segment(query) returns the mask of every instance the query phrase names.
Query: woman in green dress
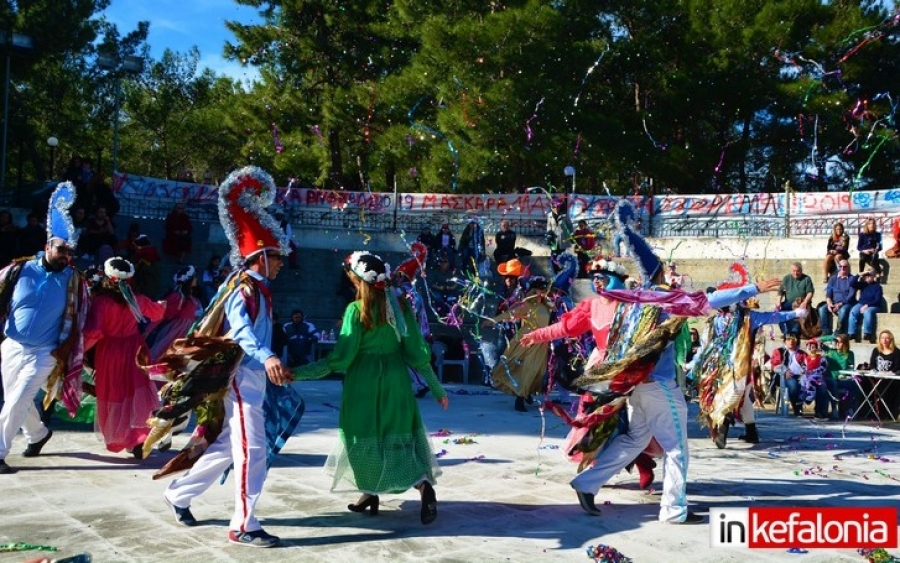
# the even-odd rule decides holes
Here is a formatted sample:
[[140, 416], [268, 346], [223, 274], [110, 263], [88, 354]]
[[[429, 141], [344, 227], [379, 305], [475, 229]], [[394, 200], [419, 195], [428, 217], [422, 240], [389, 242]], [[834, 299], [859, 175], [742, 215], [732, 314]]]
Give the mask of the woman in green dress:
[[421, 520], [424, 525], [433, 522], [437, 514], [437, 504], [433, 486], [440, 471], [410, 385], [407, 366], [413, 368], [424, 377], [433, 396], [444, 409], [448, 407], [448, 399], [430, 364], [431, 352], [418, 329], [413, 312], [405, 301], [399, 303], [389, 284], [390, 268], [380, 257], [366, 252], [353, 252], [344, 263], [345, 272], [355, 286], [357, 299], [347, 306], [334, 350], [326, 359], [295, 369], [295, 379], [318, 379], [332, 372], [345, 374], [339, 425], [340, 444], [327, 460], [326, 467], [333, 475], [332, 491], [345, 490], [346, 484], [363, 494], [358, 502], [347, 506], [351, 511], [362, 512], [368, 508], [373, 516], [378, 513], [380, 493], [401, 493], [415, 486], [422, 496]]

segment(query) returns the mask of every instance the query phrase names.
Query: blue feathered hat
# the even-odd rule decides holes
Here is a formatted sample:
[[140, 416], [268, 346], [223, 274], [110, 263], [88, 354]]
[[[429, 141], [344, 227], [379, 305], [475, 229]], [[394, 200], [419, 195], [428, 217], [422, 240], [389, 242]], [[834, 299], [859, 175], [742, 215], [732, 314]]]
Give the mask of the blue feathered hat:
[[633, 230], [633, 225], [638, 219], [636, 211], [633, 206], [628, 200], [622, 199], [617, 204], [613, 213], [616, 226], [618, 230], [625, 238], [629, 253], [638, 266], [645, 284], [649, 284], [655, 275], [662, 267], [662, 262], [655, 254], [651, 247], [641, 235]]
[[76, 187], [70, 182], [66, 181], [58, 184], [50, 197], [46, 224], [48, 240], [55, 238], [65, 241], [66, 245], [74, 249], [77, 244], [79, 232], [75, 227], [69, 212], [74, 202], [76, 195]]
[[568, 253], [562, 253], [554, 259], [561, 269], [553, 278], [551, 286], [567, 293], [570, 291], [574, 280], [578, 272], [578, 261], [575, 255]]

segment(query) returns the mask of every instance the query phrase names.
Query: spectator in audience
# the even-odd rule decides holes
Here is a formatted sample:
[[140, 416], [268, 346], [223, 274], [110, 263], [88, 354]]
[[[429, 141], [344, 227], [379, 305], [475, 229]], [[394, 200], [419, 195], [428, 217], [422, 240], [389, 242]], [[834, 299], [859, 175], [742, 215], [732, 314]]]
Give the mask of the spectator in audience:
[[161, 294], [161, 273], [160, 269], [162, 257], [147, 235], [141, 234], [134, 241], [134, 266], [135, 270], [134, 279], [134, 284], [139, 291], [152, 299], [158, 299]]
[[900, 258], [900, 215], [892, 222], [892, 234], [894, 241], [894, 246], [886, 251], [884, 255], [888, 258]]
[[298, 268], [298, 257], [297, 246], [293, 240], [293, 233], [291, 223], [285, 216], [283, 210], [279, 208], [274, 213], [274, 217], [281, 227], [289, 246], [290, 250], [287, 260], [289, 268], [293, 270]]
[[510, 228], [510, 224], [508, 220], [504, 219], [500, 223], [500, 229], [495, 236], [495, 249], [493, 255], [495, 261], [498, 265], [508, 261], [516, 257], [515, 249], [517, 236], [515, 232]]
[[677, 289], [683, 287], [683, 275], [676, 271], [676, 263], [671, 261], [667, 263], [667, 268], [664, 277], [665, 283], [673, 289]]
[[[814, 287], [811, 278], [803, 272], [802, 265], [798, 262], [794, 262], [791, 266], [791, 273], [784, 277], [780, 291], [782, 299], [780, 306], [780, 311], [788, 311], [801, 308], [808, 309], [814, 293]], [[796, 335], [799, 339], [800, 333], [800, 326], [797, 320], [779, 323], [783, 336], [791, 334]]]
[[841, 333], [847, 333], [847, 323], [850, 311], [856, 302], [855, 297], [856, 291], [853, 287], [857, 276], [850, 276], [850, 265], [847, 259], [843, 258], [838, 261], [838, 271], [829, 278], [826, 288], [826, 301], [819, 306], [818, 310], [822, 335], [826, 336], [832, 334], [832, 315], [836, 315], [838, 319], [838, 325], [834, 331]]
[[77, 188], [75, 206], [85, 208], [87, 216], [95, 215], [100, 207], [104, 208], [107, 216], [112, 219], [117, 215], [120, 205], [111, 188], [104, 182], [102, 177], [98, 175], [94, 175], [91, 170], [91, 177], [90, 181], [85, 181], [80, 185], [76, 183]]
[[117, 241], [114, 224], [108, 216], [104, 207], [99, 207], [92, 218], [88, 220], [87, 228], [82, 233], [79, 242], [79, 251], [91, 256], [95, 255], [101, 246], [106, 245], [115, 248]]
[[116, 255], [125, 258], [133, 263], [134, 261], [134, 255], [136, 250], [135, 241], [141, 234], [141, 224], [135, 221], [130, 223], [126, 237], [119, 241], [115, 249]]
[[76, 190], [85, 188], [82, 178], [82, 162], [80, 158], [76, 156], [72, 156], [70, 159], [62, 179], [64, 181], [68, 181], [76, 186]]
[[165, 237], [163, 241], [163, 250], [165, 254], [175, 259], [178, 264], [183, 264], [185, 259], [192, 249], [192, 224], [190, 218], [185, 211], [185, 207], [182, 202], [178, 202], [173, 207], [165, 219]]
[[225, 276], [221, 267], [221, 257], [213, 254], [210, 258], [206, 267], [201, 274], [201, 286], [203, 290], [203, 300], [204, 306], [208, 305], [217, 292], [219, 287], [225, 281]]
[[456, 254], [456, 243], [455, 238], [450, 228], [449, 224], [446, 223], [441, 226], [441, 229], [437, 236], [438, 251], [436, 255], [444, 254], [448, 260], [451, 268], [455, 268]]
[[577, 278], [588, 278], [589, 276], [587, 269], [588, 262], [590, 261], [590, 255], [594, 250], [596, 243], [596, 235], [588, 226], [587, 221], [583, 220], [578, 220], [578, 227], [573, 233], [575, 245], [575, 251], [578, 261], [578, 269]]
[[[309, 357], [311, 353], [313, 344], [319, 340], [319, 334], [313, 323], [306, 321], [303, 311], [299, 309], [294, 309], [291, 315], [291, 321], [282, 325], [287, 343], [288, 355], [288, 363], [289, 367], [295, 367], [305, 365], [309, 362]], [[281, 349], [276, 349], [275, 352], [280, 353]]]
[[823, 275], [824, 283], [828, 283], [829, 278], [835, 269], [838, 262], [849, 259], [849, 247], [850, 243], [849, 236], [845, 233], [844, 224], [839, 222], [834, 225], [832, 234], [829, 238], [827, 244], [826, 256], [823, 265], [824, 274]]
[[21, 256], [32, 256], [43, 250], [46, 243], [47, 234], [46, 233], [46, 227], [40, 223], [40, 216], [36, 213], [32, 212], [27, 215], [27, 224], [19, 231], [19, 248]]
[[821, 403], [827, 400], [831, 402], [831, 420], [843, 419], [855, 411], [857, 388], [852, 379], [843, 377], [841, 371], [855, 369], [856, 364], [854, 352], [850, 348], [850, 336], [844, 333], [833, 334], [834, 346], [828, 346], [829, 337], [823, 337], [824, 352], [827, 362], [827, 368], [824, 387], [817, 389], [816, 404], [817, 417], [824, 417], [827, 413], [827, 406], [819, 407]]
[[858, 237], [857, 249], [860, 255], [859, 262], [859, 271], [862, 272], [867, 265], [871, 265], [876, 273], [880, 273], [879, 253], [882, 249], [882, 238], [881, 233], [877, 231], [875, 220], [870, 218], [866, 220], [863, 228]]
[[4, 267], [8, 264], [15, 258], [19, 256], [18, 242], [19, 242], [18, 234], [19, 228], [14, 224], [12, 214], [7, 210], [0, 210], [0, 267]]
[[876, 316], [883, 297], [883, 289], [875, 274], [875, 270], [871, 265], [867, 265], [865, 269], [855, 280], [852, 287], [859, 292], [857, 302], [850, 310], [848, 334], [852, 336], [856, 342], [860, 342], [859, 331], [860, 318], [862, 318], [862, 326], [863, 338], [870, 343], [875, 343], [874, 331], [876, 324]]
[[461, 259], [459, 267], [463, 272], [470, 271], [478, 272], [481, 263], [485, 256], [485, 239], [484, 232], [477, 218], [472, 217], [464, 229], [460, 237], [458, 248]]
[[429, 225], [424, 225], [422, 228], [420, 233], [417, 238], [417, 241], [425, 245], [428, 251], [428, 257], [436, 256], [438, 250], [439, 250], [436, 238]]
[[438, 270], [427, 277], [430, 282], [431, 294], [436, 306], [436, 310], [442, 315], [447, 315], [452, 305], [459, 296], [460, 286], [456, 281], [457, 273], [450, 263], [449, 257], [442, 252], [438, 259]]
[[806, 373], [808, 357], [806, 353], [798, 348], [799, 337], [791, 332], [785, 338], [785, 346], [774, 351], [771, 360], [771, 365], [774, 373], [783, 375], [786, 390], [789, 402], [791, 403], [794, 416], [800, 416], [803, 402], [801, 395], [801, 379]]
[[[891, 372], [895, 374], [900, 374], [900, 350], [896, 346], [894, 334], [889, 330], [883, 330], [879, 332], [877, 345], [872, 351], [868, 367], [870, 369], [882, 372]], [[897, 413], [900, 406], [900, 387], [887, 387], [881, 397], [885, 402], [892, 413]], [[871, 386], [870, 381], [864, 380]]]
[[551, 251], [551, 257], [555, 257], [565, 251], [569, 244], [571, 236], [573, 232], [571, 221], [568, 216], [567, 208], [562, 198], [554, 197], [551, 202], [551, 209], [547, 216], [546, 235], [547, 243]]

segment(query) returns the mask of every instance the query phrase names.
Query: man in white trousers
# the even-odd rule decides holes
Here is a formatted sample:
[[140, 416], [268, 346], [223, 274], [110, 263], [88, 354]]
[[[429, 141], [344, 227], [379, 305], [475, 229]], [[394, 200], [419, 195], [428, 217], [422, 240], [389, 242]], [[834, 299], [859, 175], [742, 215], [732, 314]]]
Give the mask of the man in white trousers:
[[190, 510], [191, 501], [215, 483], [232, 464], [235, 489], [235, 507], [229, 526], [229, 542], [244, 546], [265, 548], [276, 547], [281, 539], [264, 531], [255, 514], [255, 508], [266, 478], [267, 446], [266, 442], [264, 404], [267, 379], [277, 386], [292, 382], [292, 374], [270, 347], [273, 325], [271, 292], [268, 281], [275, 279], [281, 268], [286, 251], [284, 241], [277, 229], [258, 220], [263, 208], [253, 212], [231, 207], [254, 198], [235, 196], [232, 191], [259, 187], [253, 178], [263, 173], [257, 169], [243, 169], [232, 174], [220, 188], [220, 218], [232, 245], [232, 262], [242, 268], [235, 275], [240, 277], [236, 287], [224, 300], [226, 332], [243, 350], [244, 356], [234, 375], [225, 404], [225, 422], [221, 433], [186, 475], [173, 481], [164, 493], [164, 499], [171, 508], [179, 525], [194, 526], [197, 522]]

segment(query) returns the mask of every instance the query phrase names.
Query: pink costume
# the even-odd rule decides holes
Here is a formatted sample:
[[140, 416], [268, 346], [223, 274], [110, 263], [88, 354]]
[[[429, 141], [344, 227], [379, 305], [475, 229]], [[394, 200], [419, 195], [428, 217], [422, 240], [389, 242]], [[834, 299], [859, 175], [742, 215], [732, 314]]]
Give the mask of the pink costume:
[[197, 319], [199, 313], [203, 311], [199, 300], [192, 296], [185, 297], [178, 291], [171, 291], [165, 299], [166, 305], [165, 312], [160, 322], [151, 324], [146, 331], [151, 360], [155, 363], [175, 340], [184, 337]]
[[[139, 330], [137, 321], [126, 303], [117, 301], [109, 295], [98, 295], [92, 302], [84, 329], [85, 351], [96, 347], [94, 364], [97, 405], [96, 427], [102, 434], [108, 450], [114, 452], [131, 449], [143, 442], [149, 432], [147, 421], [159, 404], [155, 385], [137, 363], [138, 352], [147, 350], [144, 339]], [[143, 315], [153, 322], [161, 319], [165, 311], [164, 306], [142, 295], [136, 295], [137, 302]]]

